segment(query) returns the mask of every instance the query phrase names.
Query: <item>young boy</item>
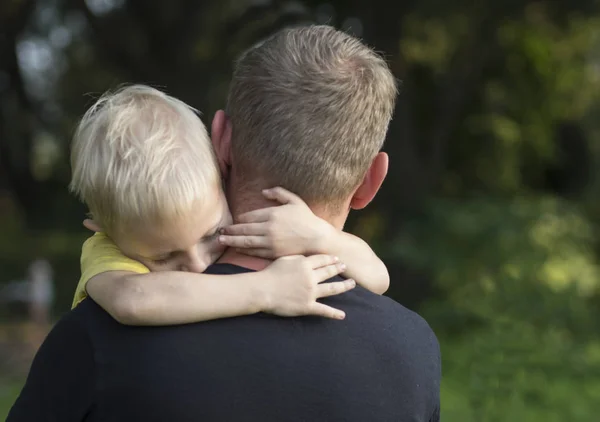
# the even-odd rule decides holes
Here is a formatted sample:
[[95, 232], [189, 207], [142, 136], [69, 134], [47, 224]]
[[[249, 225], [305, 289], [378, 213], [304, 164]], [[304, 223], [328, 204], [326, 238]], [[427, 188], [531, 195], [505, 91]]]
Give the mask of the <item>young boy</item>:
[[[73, 303], [74, 307], [88, 295], [121, 323], [132, 325], [170, 325], [265, 312], [283, 316], [316, 315], [340, 319], [346, 317], [342, 311], [317, 302], [319, 298], [342, 293], [356, 286], [353, 280], [319, 284], [344, 270], [348, 276], [354, 276], [353, 266], [370, 270], [358, 274], [358, 282], [381, 294], [388, 288], [389, 280], [385, 266], [362, 240], [337, 230], [315, 216], [299, 198], [280, 188], [264, 192], [268, 198], [285, 203], [277, 213], [271, 213], [271, 225], [258, 236], [243, 237], [243, 225], [233, 225], [223, 191], [217, 164], [206, 129], [192, 109], [184, 103], [150, 87], [137, 84], [103, 96], [83, 117], [73, 138], [71, 159], [73, 174], [70, 187], [89, 208], [91, 216], [83, 225], [97, 233], [84, 243], [81, 260], [82, 274]], [[274, 258], [287, 254], [316, 254], [308, 257], [299, 255], [277, 259], [263, 271], [232, 275], [200, 274], [219, 258], [227, 245], [259, 246], [257, 240], [261, 247], [248, 252]], [[299, 251], [282, 251], [281, 243], [299, 244]], [[339, 255], [342, 261], [354, 263], [348, 269], [332, 255]], [[304, 233], [301, 240], [293, 233]], [[291, 220], [296, 230], [290, 232]], [[283, 242], [291, 238], [299, 242]]]

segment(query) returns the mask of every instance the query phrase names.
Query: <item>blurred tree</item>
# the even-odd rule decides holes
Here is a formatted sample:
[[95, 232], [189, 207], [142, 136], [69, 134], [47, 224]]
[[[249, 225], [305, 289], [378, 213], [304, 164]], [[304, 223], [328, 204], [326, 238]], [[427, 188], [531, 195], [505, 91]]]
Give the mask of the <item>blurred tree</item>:
[[[479, 2], [476, 8], [466, 1], [443, 3], [433, 0], [423, 2], [363, 1], [226, 1], [56, 0], [24, 1], [7, 2], [3, 12], [3, 70], [10, 78], [9, 89], [4, 91], [4, 120], [12, 122], [2, 143], [5, 171], [11, 176], [13, 191], [26, 210], [36, 208], [31, 186], [37, 185], [28, 168], [39, 131], [49, 130], [59, 145], [65, 163], [67, 141], [76, 119], [91, 101], [81, 93], [99, 93], [126, 80], [158, 85], [209, 114], [222, 105], [233, 60], [242, 50], [283, 25], [325, 21], [355, 33], [386, 54], [396, 75], [402, 80], [402, 90], [387, 147], [394, 160], [390, 178], [377, 203], [387, 213], [386, 232], [398, 232], [401, 219], [389, 218], [418, 210], [426, 197], [436, 192], [461, 193], [483, 185], [502, 193], [518, 191], [523, 184], [537, 186], [554, 157], [553, 129], [562, 120], [582, 119], [595, 97], [590, 78], [589, 54], [593, 46], [596, 17], [582, 14], [593, 9], [594, 1], [582, 0], [565, 5], [544, 1]], [[42, 72], [24, 81], [27, 59], [19, 61], [18, 53], [40, 57], [44, 38], [54, 68], [53, 83], [39, 84], [39, 80], [49, 77]], [[18, 104], [18, 119], [10, 119], [8, 103]], [[69, 173], [63, 170], [53, 173], [56, 177], [63, 182]]]

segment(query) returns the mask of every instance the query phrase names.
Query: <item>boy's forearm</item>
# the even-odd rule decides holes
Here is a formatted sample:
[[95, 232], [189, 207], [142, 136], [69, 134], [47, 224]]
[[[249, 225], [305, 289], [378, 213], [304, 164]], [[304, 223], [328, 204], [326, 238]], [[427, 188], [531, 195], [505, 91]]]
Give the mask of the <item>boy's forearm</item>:
[[364, 240], [358, 237], [348, 233], [334, 229], [323, 241], [319, 252], [336, 256], [347, 265], [343, 276], [354, 279], [357, 283], [370, 290], [378, 294], [382, 294], [386, 292], [389, 287], [389, 274], [385, 265]]
[[118, 272], [100, 274], [88, 283], [88, 294], [119, 322], [128, 325], [176, 325], [256, 313], [265, 309], [267, 299], [261, 284], [262, 276], [255, 273], [248, 273], [225, 276], [180, 272], [155, 272], [146, 274]]

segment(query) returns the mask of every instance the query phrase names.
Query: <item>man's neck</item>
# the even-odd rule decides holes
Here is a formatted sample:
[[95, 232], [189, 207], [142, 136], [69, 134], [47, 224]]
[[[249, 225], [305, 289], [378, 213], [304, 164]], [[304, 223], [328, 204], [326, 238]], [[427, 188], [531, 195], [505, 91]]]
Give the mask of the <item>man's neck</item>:
[[[237, 218], [244, 213], [258, 209], [280, 205], [276, 202], [268, 200], [261, 194], [261, 188], [268, 188], [273, 186], [262, 186], [259, 184], [255, 185], [251, 188], [241, 183], [242, 189], [234, 189], [236, 176], [235, 171], [232, 171], [229, 182], [226, 186], [228, 200], [233, 217], [234, 223], [238, 222]], [[247, 255], [237, 252], [234, 248], [229, 248], [221, 257], [217, 262], [236, 265], [258, 271], [262, 270], [271, 264], [272, 260]], [[321, 210], [311, 207], [314, 213], [327, 221], [339, 230], [343, 230], [343, 227], [349, 213], [343, 213], [336, 216], [332, 216], [327, 213], [325, 209]]]
[[262, 270], [268, 266], [273, 261], [266, 259], [260, 258], [242, 254], [235, 251], [235, 249], [230, 248], [220, 257], [217, 263], [222, 264], [231, 264], [253, 270], [258, 271]]

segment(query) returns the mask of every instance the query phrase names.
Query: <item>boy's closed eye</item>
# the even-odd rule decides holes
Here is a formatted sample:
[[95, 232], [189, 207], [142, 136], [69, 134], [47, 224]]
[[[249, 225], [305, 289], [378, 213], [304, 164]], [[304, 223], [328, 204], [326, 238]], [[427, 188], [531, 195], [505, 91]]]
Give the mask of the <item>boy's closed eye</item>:
[[[157, 256], [148, 259], [155, 265], [158, 266], [164, 266], [170, 263], [170, 262], [179, 252], [173, 252], [165, 255]], [[203, 243], [207, 243], [212, 242], [216, 240], [220, 233], [222, 228], [220, 226], [212, 230], [210, 234], [203, 236], [200, 242]]]
[[166, 265], [169, 261], [171, 257], [169, 256], [167, 256], [163, 258], [157, 258], [151, 259], [152, 263], [158, 266]]
[[221, 233], [222, 228], [223, 227], [219, 226], [210, 231], [210, 233], [205, 235], [201, 240], [203, 242], [207, 242], [215, 240], [220, 233]]

